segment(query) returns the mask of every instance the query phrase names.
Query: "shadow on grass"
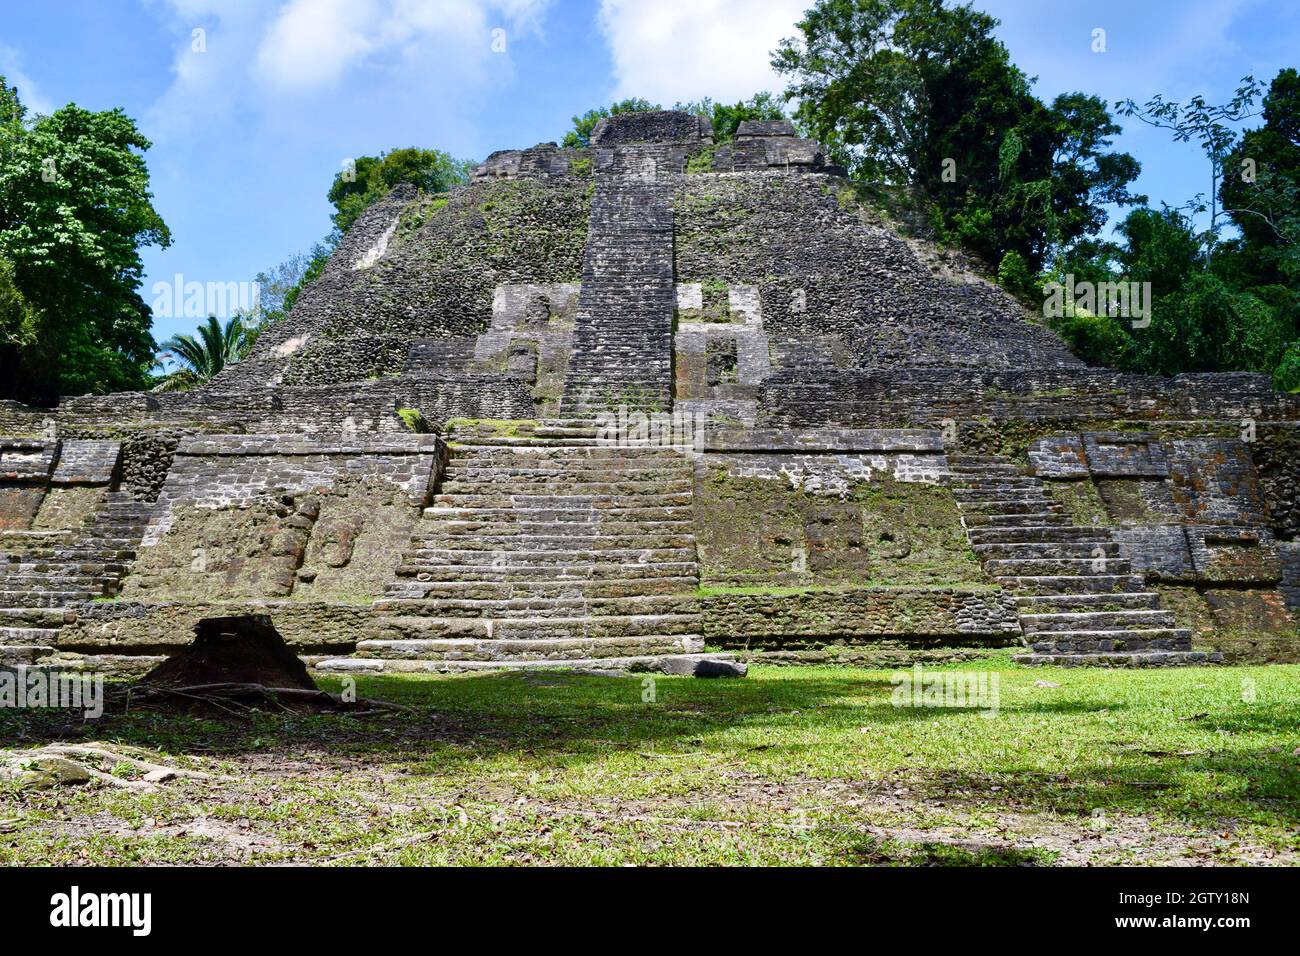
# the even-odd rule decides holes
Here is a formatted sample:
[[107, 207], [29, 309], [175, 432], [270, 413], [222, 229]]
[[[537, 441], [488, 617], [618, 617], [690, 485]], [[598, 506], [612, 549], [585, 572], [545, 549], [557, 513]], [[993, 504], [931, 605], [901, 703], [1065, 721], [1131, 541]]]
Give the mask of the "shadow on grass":
[[936, 841], [906, 842], [870, 837], [854, 841], [846, 850], [846, 856], [857, 866], [954, 866], [977, 867], [1050, 866], [1059, 854], [1038, 848], [1021, 849], [1013, 847], [985, 845], [971, 842], [951, 843]]
[[[555, 672], [474, 674], [442, 679], [373, 676], [357, 678], [357, 693], [412, 708], [369, 716], [261, 714], [245, 719], [140, 712], [107, 714], [98, 722], [85, 722], [57, 712], [0, 712], [0, 747], [26, 747], [59, 740], [98, 739], [220, 759], [252, 755], [288, 766], [307, 752], [344, 764], [353, 759], [379, 764], [396, 773], [454, 776], [461, 767], [500, 755], [521, 754], [570, 767], [624, 753], [684, 754], [709, 747], [744, 761], [752, 751], [794, 754], [824, 746], [845, 749], [844, 734], [922, 723], [939, 725], [971, 719], [971, 711], [890, 706], [891, 681], [846, 670], [843, 675], [740, 681], [654, 677], [608, 678]], [[1300, 824], [1300, 764], [1287, 748], [1268, 747], [1156, 751], [1098, 741], [1096, 754], [1060, 773], [1041, 773], [992, 759], [985, 773], [916, 764], [898, 769], [915, 798], [1010, 809], [1047, 810], [1086, 818], [1095, 809], [1132, 814], [1163, 812], [1210, 827], [1222, 818], [1257, 813], [1272, 820]], [[1226, 710], [1203, 719], [1230, 735], [1273, 734], [1295, 729], [1295, 710], [1289, 707]], [[1002, 716], [1069, 718], [1128, 709], [1126, 702], [1046, 700], [1003, 706]], [[710, 745], [708, 737], [737, 729], [761, 732], [771, 743]], [[842, 736], [827, 744], [809, 735], [822, 729]], [[343, 681], [324, 678], [321, 685], [337, 692]]]

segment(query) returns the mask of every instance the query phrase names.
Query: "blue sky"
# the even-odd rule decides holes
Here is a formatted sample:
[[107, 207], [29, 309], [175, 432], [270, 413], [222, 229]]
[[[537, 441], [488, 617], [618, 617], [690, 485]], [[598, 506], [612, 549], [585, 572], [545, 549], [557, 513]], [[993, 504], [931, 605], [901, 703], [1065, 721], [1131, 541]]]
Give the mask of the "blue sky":
[[[70, 101], [92, 109], [124, 108], [155, 144], [148, 154], [157, 207], [173, 232], [172, 248], [146, 251], [146, 301], [156, 281], [240, 282], [306, 248], [329, 232], [328, 184], [348, 158], [408, 145], [442, 148], [460, 157], [480, 159], [495, 149], [527, 146], [561, 137], [572, 115], [622, 96], [639, 95], [664, 103], [704, 96], [733, 100], [782, 85], [768, 67], [768, 52], [792, 30], [806, 0], [46, 0], [0, 0], [0, 69], [35, 111], [46, 112]], [[1141, 102], [1158, 91], [1178, 100], [1199, 92], [1216, 101], [1229, 96], [1244, 73], [1268, 80], [1283, 66], [1300, 66], [1300, 3], [1283, 0], [975, 0], [1003, 22], [998, 33], [1045, 99], [1076, 88], [1114, 100], [1130, 96]], [[1144, 163], [1137, 189], [1158, 202], [1181, 203], [1208, 188], [1208, 167], [1193, 146], [1173, 144], [1164, 134], [1129, 120], [1118, 144]], [[158, 340], [196, 324], [185, 318], [157, 318], [154, 331]], [[1095, 28], [1106, 30], [1106, 52], [1092, 51]]]

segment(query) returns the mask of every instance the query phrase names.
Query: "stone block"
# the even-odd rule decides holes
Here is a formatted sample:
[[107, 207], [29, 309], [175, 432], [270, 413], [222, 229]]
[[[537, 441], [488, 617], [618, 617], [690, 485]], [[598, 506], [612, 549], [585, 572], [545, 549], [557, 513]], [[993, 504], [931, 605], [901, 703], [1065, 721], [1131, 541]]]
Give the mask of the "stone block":
[[1034, 442], [1028, 448], [1028, 457], [1033, 473], [1042, 478], [1057, 479], [1080, 479], [1089, 477], [1090, 473], [1082, 439], [1076, 433], [1045, 437]]
[[92, 440], [65, 440], [61, 442], [58, 462], [50, 479], [52, 484], [61, 485], [75, 484], [104, 485], [111, 484], [116, 477], [121, 460], [121, 444], [116, 441]]
[[1152, 434], [1136, 433], [1083, 433], [1082, 438], [1089, 469], [1093, 475], [1101, 477], [1166, 477], [1169, 471], [1163, 447]]

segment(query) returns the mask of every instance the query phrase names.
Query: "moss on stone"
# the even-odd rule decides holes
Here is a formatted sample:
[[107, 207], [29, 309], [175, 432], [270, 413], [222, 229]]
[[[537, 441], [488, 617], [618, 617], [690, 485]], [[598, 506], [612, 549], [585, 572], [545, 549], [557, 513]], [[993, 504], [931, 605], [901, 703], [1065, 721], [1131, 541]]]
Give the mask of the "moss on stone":
[[418, 433], [431, 433], [434, 429], [418, 409], [410, 408], [396, 408], [396, 414], [410, 431]]
[[702, 583], [707, 587], [729, 584], [808, 588], [868, 582], [887, 585], [952, 584], [987, 580], [968, 544], [952, 494], [947, 488], [880, 477], [852, 484], [843, 496], [818, 495], [773, 479], [732, 477], [724, 467], [712, 467], [696, 484], [695, 505]]
[[1074, 525], [1088, 527], [1100, 527], [1114, 525], [1095, 483], [1090, 479], [1065, 481], [1061, 480], [1045, 480], [1044, 484], [1054, 500], [1062, 506]]

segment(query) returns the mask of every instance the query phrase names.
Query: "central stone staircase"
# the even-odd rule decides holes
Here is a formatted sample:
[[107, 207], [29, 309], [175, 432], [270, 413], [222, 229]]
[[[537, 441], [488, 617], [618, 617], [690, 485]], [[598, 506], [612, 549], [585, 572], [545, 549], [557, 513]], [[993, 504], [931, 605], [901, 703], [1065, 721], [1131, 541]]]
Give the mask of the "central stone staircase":
[[0, 664], [32, 665], [52, 655], [60, 627], [75, 617], [75, 604], [115, 595], [136, 552], [154, 506], [121, 492], [108, 492], [106, 499], [82, 528], [68, 531], [7, 532], [0, 543], [0, 603]]
[[562, 404], [565, 414], [580, 416], [619, 406], [645, 410], [667, 410], [672, 400], [672, 332], [675, 304], [673, 187], [675, 174], [681, 171], [685, 156], [679, 147], [656, 144], [643, 144], [599, 151], [573, 345]]
[[380, 637], [359, 641], [355, 656], [317, 663], [325, 671], [433, 671], [567, 666], [618, 669], [650, 668], [666, 656], [695, 655], [702, 651], [701, 625], [694, 594], [699, 582], [692, 518], [693, 465], [687, 454], [669, 447], [614, 445], [588, 420], [545, 422], [516, 435], [457, 433], [452, 437], [447, 465], [432, 505], [425, 509], [394, 582], [375, 604]]
[[1025, 640], [1032, 653], [1014, 658], [1023, 663], [1157, 666], [1214, 662], [1220, 655], [1191, 651], [1191, 631], [1176, 626], [1173, 614], [1161, 608], [1159, 595], [1147, 589], [1143, 576], [1135, 573], [1106, 528], [1075, 526], [1038, 477], [1028, 475], [1011, 459], [998, 456], [948, 455], [953, 487], [970, 543], [991, 577], [1015, 595]]

